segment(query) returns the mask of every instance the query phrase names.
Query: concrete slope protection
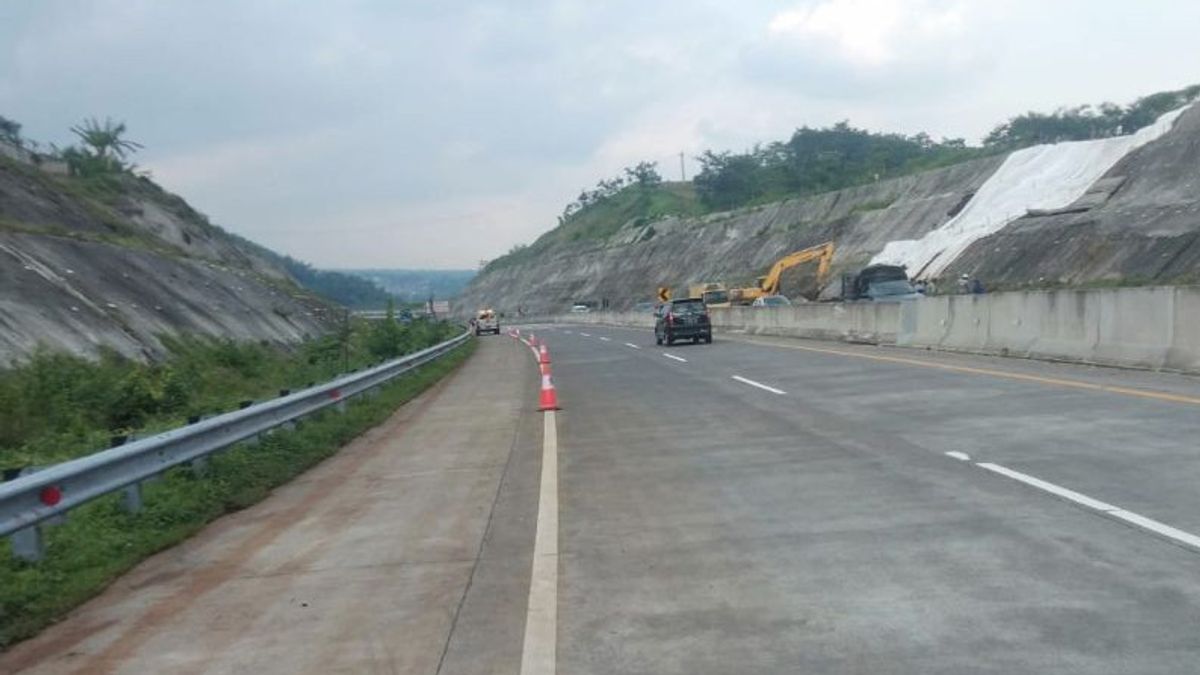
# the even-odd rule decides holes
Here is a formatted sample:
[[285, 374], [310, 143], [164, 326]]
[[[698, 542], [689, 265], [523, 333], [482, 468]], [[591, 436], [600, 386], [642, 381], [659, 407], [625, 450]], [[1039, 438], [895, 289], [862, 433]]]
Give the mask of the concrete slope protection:
[[[1200, 106], [1192, 105], [1131, 136], [1033, 148], [843, 190], [693, 218], [668, 217], [654, 222], [630, 221], [609, 237], [561, 242], [525, 259], [485, 270], [467, 289], [457, 307], [466, 312], [487, 305], [507, 313], [556, 314], [581, 301], [601, 303], [618, 312], [652, 299], [657, 286], [670, 286], [682, 293], [692, 283], [719, 281], [732, 285], [750, 284], [784, 254], [827, 241], [836, 243], [832, 280], [821, 294], [826, 299], [837, 295], [839, 273], [858, 269], [875, 259], [906, 263], [910, 272], [947, 278], [965, 273], [982, 279], [990, 289], [1089, 284], [1180, 284], [1200, 282]], [[791, 298], [816, 292], [813, 268], [799, 268], [783, 283], [783, 293]]]
[[163, 335], [187, 334], [242, 340], [293, 342], [329, 331], [336, 316], [332, 306], [299, 288], [282, 268], [263, 258], [214, 225], [180, 199], [145, 180], [127, 176], [113, 178], [118, 187], [98, 198], [79, 185], [80, 179], [45, 174], [0, 157], [0, 367], [26, 358], [41, 346], [92, 358], [105, 348], [136, 360], [164, 356]]
[[913, 278], [936, 278], [973, 243], [1004, 228], [1008, 224], [1034, 210], [1053, 210], [1067, 207], [1085, 194], [1091, 186], [1129, 153], [1167, 134], [1186, 107], [1162, 115], [1152, 124], [1132, 134], [1104, 139], [1041, 145], [1017, 151], [1008, 156], [996, 172], [988, 179], [960, 213], [948, 222], [917, 240], [898, 240], [889, 242], [870, 262], [906, 266]]

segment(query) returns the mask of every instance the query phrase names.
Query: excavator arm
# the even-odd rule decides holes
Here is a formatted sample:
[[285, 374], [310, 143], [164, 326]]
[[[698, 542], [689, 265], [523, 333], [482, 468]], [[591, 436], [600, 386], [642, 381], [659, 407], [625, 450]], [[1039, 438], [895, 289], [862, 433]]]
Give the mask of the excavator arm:
[[835, 245], [830, 241], [822, 244], [791, 253], [777, 261], [772, 267], [766, 276], [759, 281], [759, 287], [763, 295], [776, 295], [779, 291], [782, 274], [788, 269], [818, 259], [817, 281], [819, 285], [823, 284], [829, 273]]

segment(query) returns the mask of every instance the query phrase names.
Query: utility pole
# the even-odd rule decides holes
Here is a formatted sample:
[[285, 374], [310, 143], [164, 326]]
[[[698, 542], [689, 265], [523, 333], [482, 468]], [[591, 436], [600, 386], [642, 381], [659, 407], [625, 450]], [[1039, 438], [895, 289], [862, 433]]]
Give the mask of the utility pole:
[[681, 151], [679, 154], [680, 165], [681, 175], [681, 181], [686, 182], [686, 176], [685, 165], [684, 152]]

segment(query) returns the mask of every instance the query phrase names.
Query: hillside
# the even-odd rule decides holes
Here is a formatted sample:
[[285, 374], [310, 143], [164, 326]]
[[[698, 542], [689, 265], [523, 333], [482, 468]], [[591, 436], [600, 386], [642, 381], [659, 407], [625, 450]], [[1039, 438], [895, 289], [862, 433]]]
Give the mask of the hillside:
[[[962, 154], [975, 157], [946, 166], [819, 193], [706, 214], [608, 220], [585, 235], [573, 234], [567, 221], [529, 247], [492, 262], [464, 293], [462, 307], [491, 304], [505, 311], [557, 312], [575, 301], [603, 302], [619, 309], [647, 299], [660, 284], [680, 290], [690, 283], [719, 280], [734, 285], [748, 284], [785, 253], [826, 241], [836, 242], [833, 282], [840, 272], [857, 269], [873, 260], [908, 264], [911, 274], [946, 279], [969, 273], [993, 288], [1101, 284], [1189, 283], [1200, 279], [1200, 191], [1200, 107], [1182, 107], [1200, 91], [1192, 89], [1146, 98], [1120, 111], [1109, 125], [1092, 123], [1093, 137], [1075, 140], [1081, 126], [1062, 120], [1095, 120], [1096, 114], [1078, 108], [1051, 116], [1025, 115], [997, 128], [994, 147]], [[785, 279], [783, 292], [791, 297], [836, 294], [836, 282], [817, 289], [810, 269]], [[1146, 120], [1146, 110], [1162, 111], [1170, 103], [1181, 107], [1150, 120], [1138, 135], [1120, 125], [1123, 120]], [[1029, 132], [1023, 120], [1044, 120], [1055, 132], [1053, 144], [1028, 145], [1047, 136]]]
[[344, 269], [337, 272], [366, 280], [405, 303], [426, 302], [431, 295], [436, 299], [445, 299], [457, 296], [476, 274], [475, 270], [429, 270], [407, 269]]
[[10, 150], [0, 154], [0, 366], [21, 358], [40, 346], [93, 357], [104, 347], [138, 359], [155, 358], [165, 353], [160, 335], [186, 333], [239, 340], [294, 341], [327, 332], [331, 305], [297, 286], [287, 272], [212, 224], [180, 198], [164, 191], [150, 180], [124, 171], [81, 177], [29, 161], [30, 154]]

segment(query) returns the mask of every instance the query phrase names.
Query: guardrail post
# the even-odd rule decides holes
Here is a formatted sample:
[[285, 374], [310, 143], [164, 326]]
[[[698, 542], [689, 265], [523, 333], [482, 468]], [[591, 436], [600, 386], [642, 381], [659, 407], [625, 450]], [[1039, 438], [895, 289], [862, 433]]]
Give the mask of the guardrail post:
[[43, 559], [45, 555], [45, 547], [44, 536], [40, 525], [34, 525], [13, 532], [10, 536], [12, 554], [19, 559], [28, 562], [37, 562]]
[[139, 481], [124, 488], [122, 494], [121, 508], [128, 513], [136, 513], [142, 510], [143, 506], [142, 493], [142, 485]]
[[[208, 456], [202, 456], [194, 459], [187, 463], [188, 468], [192, 471], [194, 477], [201, 478], [207, 476]], [[188, 417], [187, 424], [190, 425], [198, 423], [203, 419], [203, 415], [193, 415]]]

